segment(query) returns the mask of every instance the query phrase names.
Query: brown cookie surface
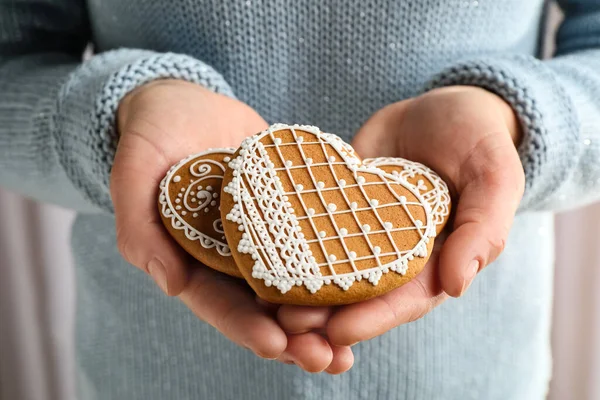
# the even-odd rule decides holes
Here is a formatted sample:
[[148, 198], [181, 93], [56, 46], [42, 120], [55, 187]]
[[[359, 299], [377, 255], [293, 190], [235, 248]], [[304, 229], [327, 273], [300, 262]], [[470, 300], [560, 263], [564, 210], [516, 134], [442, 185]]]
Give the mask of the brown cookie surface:
[[170, 169], [160, 184], [158, 206], [162, 221], [171, 236], [192, 256], [206, 265], [214, 269], [236, 277], [242, 277], [237, 267], [224, 233], [220, 211], [220, 200], [222, 183], [227, 164], [231, 159], [236, 149], [226, 148], [224, 149], [210, 149], [204, 152], [192, 155], [182, 160]]
[[437, 229], [431, 207], [414, 185], [406, 180], [378, 168], [364, 165], [348, 145], [335, 135], [323, 133], [316, 127], [276, 124], [265, 131], [245, 140], [233, 157], [225, 174], [221, 210], [225, 233], [241, 273], [260, 297], [271, 302], [304, 305], [324, 305], [347, 304], [378, 296], [400, 286], [415, 277], [423, 268], [430, 254]]
[[434, 222], [436, 225], [436, 233], [440, 233], [447, 222], [451, 211], [451, 199], [449, 190], [447, 184], [431, 169], [422, 164], [401, 158], [382, 157], [378, 158], [363, 159], [363, 165], [376, 167], [404, 180], [409, 184], [413, 185], [430, 207]]

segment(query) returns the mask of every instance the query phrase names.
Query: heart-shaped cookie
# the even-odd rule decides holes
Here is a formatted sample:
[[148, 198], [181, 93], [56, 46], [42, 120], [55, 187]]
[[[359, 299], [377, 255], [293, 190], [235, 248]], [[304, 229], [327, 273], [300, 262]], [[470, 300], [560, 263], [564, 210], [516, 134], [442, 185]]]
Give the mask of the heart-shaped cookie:
[[417, 189], [425, 201], [429, 203], [436, 228], [437, 233], [440, 233], [447, 221], [451, 210], [451, 200], [449, 190], [447, 184], [434, 171], [422, 164], [401, 158], [382, 157], [378, 158], [363, 159], [363, 165], [367, 166], [376, 167], [403, 179]]
[[236, 277], [242, 277], [233, 258], [224, 234], [220, 210], [220, 196], [226, 164], [230, 161], [236, 149], [230, 148], [210, 149], [202, 153], [191, 155], [172, 166], [160, 184], [158, 204], [161, 217], [163, 223], [173, 238], [192, 256], [206, 265], [214, 269]]
[[221, 209], [225, 233], [241, 273], [260, 297], [270, 302], [306, 305], [328, 305], [352, 303], [380, 295], [407, 282], [419, 273], [428, 259], [437, 232], [430, 206], [414, 185], [379, 168], [364, 165], [348, 145], [335, 135], [323, 133], [316, 127], [276, 124], [267, 130], [245, 140], [234, 155], [225, 174]]

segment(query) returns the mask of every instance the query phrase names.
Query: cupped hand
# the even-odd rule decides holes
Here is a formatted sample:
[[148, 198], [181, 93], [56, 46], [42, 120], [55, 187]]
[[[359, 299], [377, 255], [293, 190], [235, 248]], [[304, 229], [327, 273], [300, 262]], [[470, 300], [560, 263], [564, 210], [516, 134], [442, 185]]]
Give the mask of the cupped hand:
[[310, 332], [303, 334], [286, 334], [275, 319], [277, 307], [256, 300], [254, 293], [243, 280], [232, 278], [201, 265], [190, 258], [169, 236], [163, 226], [156, 206], [159, 184], [169, 167], [188, 155], [211, 148], [237, 147], [245, 137], [266, 129], [268, 125], [251, 107], [239, 101], [210, 91], [202, 86], [178, 80], [159, 80], [144, 85], [128, 94], [120, 103], [117, 118], [120, 137], [111, 174], [110, 188], [115, 212], [118, 249], [127, 261], [150, 275], [166, 294], [179, 297], [197, 317], [213, 326], [232, 341], [253, 351], [258, 356], [288, 362], [292, 360], [305, 370], [314, 372], [326, 369], [335, 374], [350, 368], [352, 360], [350, 348], [332, 346], [320, 336]]
[[459, 297], [465, 292], [479, 271], [497, 258], [503, 250], [524, 189], [524, 174], [516, 148], [521, 136], [519, 123], [512, 109], [498, 96], [479, 88], [458, 86], [433, 90], [421, 96], [389, 105], [373, 115], [358, 132], [353, 142], [354, 149], [363, 157], [401, 157], [422, 163], [432, 168], [446, 181], [453, 195], [454, 216], [452, 225], [442, 237], [436, 238], [436, 247], [422, 273], [405, 285], [382, 296], [364, 302], [332, 309], [326, 307], [312, 310], [312, 321], [295, 315], [303, 308], [283, 305], [278, 312], [280, 325], [288, 332], [325, 331], [331, 345], [348, 346], [380, 335], [397, 326], [421, 318], [449, 296]]

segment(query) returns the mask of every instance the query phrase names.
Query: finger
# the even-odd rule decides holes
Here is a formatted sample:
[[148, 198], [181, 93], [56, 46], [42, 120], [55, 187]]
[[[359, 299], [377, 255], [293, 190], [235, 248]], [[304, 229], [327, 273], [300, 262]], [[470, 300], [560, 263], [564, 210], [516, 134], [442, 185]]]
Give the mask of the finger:
[[271, 315], [275, 317], [280, 306], [279, 304], [272, 303], [262, 299], [256, 295], [255, 300], [259, 306], [260, 306], [265, 310]]
[[341, 346], [351, 346], [361, 341], [367, 340], [380, 335], [399, 325], [419, 319], [435, 307], [443, 302], [447, 296], [441, 289], [435, 258], [433, 258], [419, 275], [401, 287], [378, 297], [363, 302], [341, 307], [329, 320], [327, 326], [327, 336], [331, 344]]
[[115, 159], [110, 186], [115, 212], [118, 247], [124, 258], [130, 263], [150, 274], [162, 290], [169, 295], [178, 295], [187, 283], [187, 256], [167, 234], [158, 215], [156, 202], [159, 184], [165, 171], [169, 168], [171, 161], [147, 141], [135, 134], [127, 134], [122, 137]]
[[451, 296], [459, 296], [463, 294], [479, 271], [494, 260], [503, 250], [519, 203], [523, 193], [524, 181], [520, 161], [509, 134], [497, 134], [488, 136], [471, 151], [472, 156], [461, 166], [457, 182], [457, 189], [460, 194], [454, 221], [454, 228], [442, 248], [440, 256], [440, 278], [443, 290]]
[[333, 307], [319, 307], [299, 306], [283, 305], [278, 309], [277, 318], [280, 325], [287, 333], [302, 333], [325, 328], [327, 321], [332, 313]]
[[337, 346], [331, 345], [333, 353], [333, 359], [329, 366], [327, 367], [325, 371], [330, 374], [334, 375], [343, 373], [351, 369], [353, 365], [354, 361], [354, 356], [352, 350], [349, 346]]
[[333, 359], [333, 351], [325, 338], [318, 334], [314, 333], [302, 333], [304, 334], [290, 335], [289, 334], [286, 351], [277, 359], [285, 363], [293, 363], [308, 372], [315, 373], [324, 371], [331, 363]]
[[371, 116], [368, 121], [364, 123], [352, 140], [352, 146], [362, 158], [379, 157], [389, 157], [396, 156], [399, 152], [397, 148], [399, 141], [395, 140], [395, 135], [399, 134], [398, 128], [402, 116], [402, 112], [408, 105], [410, 101], [403, 101], [391, 104], [381, 109]]
[[261, 357], [271, 359], [279, 357], [286, 348], [287, 344], [286, 335], [268, 311], [254, 301], [254, 294], [246, 284], [238, 280], [204, 267], [195, 269], [190, 277], [190, 282], [182, 292], [179, 297], [182, 301], [197, 317], [213, 326], [229, 339], [240, 346], [248, 348]]

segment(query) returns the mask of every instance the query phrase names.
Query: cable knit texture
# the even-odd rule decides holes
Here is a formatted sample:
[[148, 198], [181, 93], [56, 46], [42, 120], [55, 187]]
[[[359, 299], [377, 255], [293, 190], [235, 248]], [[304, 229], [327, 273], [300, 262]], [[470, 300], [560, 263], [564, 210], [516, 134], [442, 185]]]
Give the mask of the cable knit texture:
[[184, 80], [200, 84], [216, 92], [233, 96], [231, 89], [219, 74], [205, 64], [191, 57], [172, 53], [157, 54], [149, 51], [135, 50], [118, 50], [105, 53], [101, 58], [92, 59], [73, 73], [60, 92], [54, 132], [61, 163], [70, 179], [77, 184], [87, 199], [108, 211], [113, 210], [108, 189], [110, 170], [116, 149], [117, 135], [115, 128], [115, 116], [120, 100], [130, 91], [143, 84], [156, 79], [171, 78]]
[[[73, 229], [73, 248], [78, 271], [77, 340], [80, 399], [395, 399], [418, 400], [452, 399], [521, 400], [544, 399], [550, 374], [549, 332], [552, 286], [552, 218], [550, 213], [531, 210], [555, 210], [597, 200], [600, 196], [600, 14], [597, 0], [560, 0], [566, 17], [557, 37], [557, 58], [545, 61], [538, 60], [539, 29], [544, 13], [545, 0], [405, 0], [300, 0], [292, 2], [273, 0], [0, 0], [0, 185], [35, 198], [69, 207], [80, 212]], [[343, 376], [310, 375], [294, 367], [260, 359], [230, 343], [211, 327], [199, 321], [175, 299], [165, 298], [146, 275], [124, 262], [117, 253], [108, 184], [116, 144], [115, 115], [120, 101], [127, 93], [150, 80], [177, 77], [245, 101], [270, 122], [314, 124], [350, 140], [361, 124], [380, 108], [438, 86], [476, 85], [499, 94], [516, 110], [523, 128], [524, 139], [519, 151], [526, 176], [526, 193], [503, 255], [480, 275], [463, 299], [449, 301], [419, 321], [399, 327], [374, 340], [354, 346], [356, 366]], [[84, 62], [81, 55], [89, 42], [96, 53]]]
[[560, 184], [566, 180], [576, 161], [580, 146], [579, 134], [580, 128], [571, 99], [551, 71], [544, 63], [527, 56], [517, 55], [505, 57], [488, 58], [471, 62], [465, 62], [443, 71], [427, 85], [427, 89], [443, 86], [458, 85], [470, 85], [482, 87], [503, 97], [515, 110], [520, 120], [524, 135], [519, 151], [526, 177], [526, 189], [520, 208], [525, 210], [541, 203], [560, 187]]

